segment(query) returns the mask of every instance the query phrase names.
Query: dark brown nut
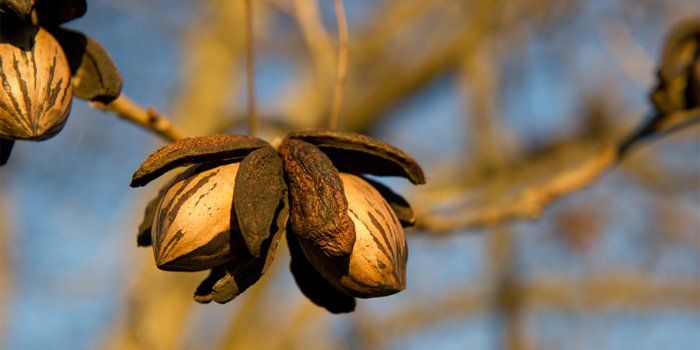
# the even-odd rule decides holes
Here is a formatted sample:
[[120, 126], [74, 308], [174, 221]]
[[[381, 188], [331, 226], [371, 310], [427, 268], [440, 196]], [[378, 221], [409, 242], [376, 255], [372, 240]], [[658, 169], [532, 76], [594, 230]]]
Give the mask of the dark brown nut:
[[331, 130], [309, 129], [290, 133], [287, 137], [291, 139], [303, 140], [316, 146], [328, 156], [339, 171], [354, 174], [368, 174], [384, 176], [403, 176], [415, 184], [425, 184], [425, 176], [419, 164], [408, 154], [386, 143], [361, 134]]
[[4, 139], [0, 138], [0, 166], [2, 166], [6, 164], [9, 159], [12, 149], [14, 145], [14, 140], [12, 140]]
[[239, 168], [238, 162], [224, 165], [190, 168], [174, 180], [167, 189], [157, 209], [153, 225], [151, 229], [153, 250], [157, 266], [162, 270], [175, 271], [200, 271], [220, 266], [231, 259], [231, 216], [236, 175]]
[[46, 30], [29, 25], [24, 25], [7, 30], [0, 31], [0, 78], [2, 86], [0, 88], [0, 137], [8, 139], [43, 140], [52, 137], [63, 128], [71, 108], [72, 94], [69, 65], [59, 44]]
[[352, 253], [345, 271], [327, 256], [302, 240], [301, 245], [306, 256], [320, 274], [337, 289], [349, 295], [364, 298], [384, 296], [396, 293], [404, 289], [406, 280], [407, 246], [403, 229], [397, 217], [379, 192], [362, 178], [350, 174], [340, 173], [348, 203], [348, 212], [355, 226], [356, 239]]
[[288, 229], [287, 232], [287, 241], [291, 256], [290, 269], [292, 274], [300, 290], [310, 301], [319, 306], [323, 307], [332, 313], [346, 313], [354, 311], [356, 304], [355, 298], [338, 290], [327, 282], [307, 259], [294, 233]]
[[658, 83], [652, 92], [650, 97], [656, 109], [663, 114], [671, 113], [679, 110], [697, 108], [700, 93], [697, 89], [697, 77], [694, 73], [700, 56], [700, 19], [691, 19], [679, 23], [671, 30], [664, 44], [658, 75]]
[[137, 187], [144, 186], [154, 179], [167, 172], [178, 167], [213, 161], [239, 161], [243, 159], [251, 152], [259, 148], [269, 146], [266, 142], [250, 136], [238, 135], [221, 134], [199, 137], [187, 138], [176, 141], [160, 149], [149, 156], [134, 174], [132, 178], [131, 187]]
[[36, 0], [35, 9], [37, 13], [38, 21], [39, 25], [46, 27], [56, 26], [61, 24], [83, 16], [87, 10], [87, 4], [86, 0]]
[[277, 246], [286, 229], [288, 217], [288, 205], [286, 193], [282, 197], [275, 213], [274, 223], [270, 228], [270, 236], [262, 242], [259, 257], [252, 256], [243, 240], [242, 236], [236, 233], [232, 237], [231, 250], [232, 260], [222, 266], [213, 269], [210, 275], [200, 285], [195, 292], [194, 301], [201, 303], [208, 303], [212, 301], [219, 303], [225, 303], [232, 300], [258, 281], [264, 274], [270, 266], [273, 260]]
[[236, 182], [234, 194], [237, 199], [234, 204], [236, 214], [237, 224], [244, 240], [251, 254], [256, 257], [260, 257], [262, 244], [273, 232], [269, 229], [273, 226], [277, 210], [283, 196], [286, 196], [286, 185], [284, 179], [282, 161], [272, 147], [264, 147], [252, 152], [241, 162], [240, 169], [236, 177]]
[[0, 14], [9, 14], [18, 18], [22, 18], [26, 17], [30, 14], [32, 9], [34, 5], [35, 0], [0, 0]]

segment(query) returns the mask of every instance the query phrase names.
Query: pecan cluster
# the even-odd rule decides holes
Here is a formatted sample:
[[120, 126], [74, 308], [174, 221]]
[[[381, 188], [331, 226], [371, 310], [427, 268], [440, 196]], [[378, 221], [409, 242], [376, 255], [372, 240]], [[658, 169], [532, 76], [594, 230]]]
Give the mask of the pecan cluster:
[[406, 201], [386, 187], [363, 175], [402, 176], [417, 184], [425, 183], [424, 173], [414, 159], [395, 147], [363, 135], [328, 130], [306, 130], [290, 133], [276, 149], [263, 140], [243, 135], [215, 135], [179, 140], [150, 155], [133, 176], [131, 187], [142, 186], [176, 167], [191, 166], [168, 183], [148, 205], [138, 238], [139, 246], [152, 245], [156, 263], [160, 269], [174, 271], [197, 271], [211, 269], [211, 273], [196, 290], [194, 299], [199, 302], [228, 302], [257, 281], [270, 265], [279, 241], [285, 233], [291, 254], [291, 271], [302, 292], [313, 302], [335, 313], [352, 311], [355, 307], [355, 297], [366, 298], [393, 294], [405, 289], [407, 250], [403, 227], [415, 224], [414, 214]]
[[62, 129], [70, 112], [73, 97], [108, 103], [120, 95], [122, 83], [119, 72], [104, 49], [87, 35], [61, 27], [64, 23], [84, 15], [87, 9], [86, 0], [0, 0], [0, 118], [0, 166], [6, 162], [15, 140], [27, 140], [40, 141], [52, 137]]

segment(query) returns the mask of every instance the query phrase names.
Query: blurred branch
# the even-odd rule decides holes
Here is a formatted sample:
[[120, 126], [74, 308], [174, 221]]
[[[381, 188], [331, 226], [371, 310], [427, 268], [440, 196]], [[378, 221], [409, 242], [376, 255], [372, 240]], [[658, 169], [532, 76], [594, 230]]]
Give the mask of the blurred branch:
[[[418, 227], [437, 233], [449, 232], [471, 228], [492, 226], [506, 221], [523, 218], [537, 218], [554, 201], [568, 194], [579, 190], [598, 179], [600, 175], [614, 164], [617, 159], [616, 148], [609, 144], [600, 145], [583, 142], [574, 142], [546, 152], [535, 157], [524, 159], [519, 163], [495, 173], [486, 174], [481, 181], [475, 181], [473, 185], [459, 191], [457, 195], [464, 196], [466, 204], [457, 212], [449, 215], [439, 215], [434, 213], [433, 208], [416, 207], [419, 216]], [[488, 195], [491, 193], [500, 193], [496, 196]]]
[[[348, 130], [364, 132], [390, 109], [440, 76], [457, 68], [465, 56], [476, 50], [484, 41], [504, 34], [517, 32], [537, 14], [546, 12], [554, 3], [546, 2], [527, 8], [528, 4], [505, 0], [463, 3], [450, 1], [432, 1], [436, 4], [429, 4], [423, 1], [407, 3], [405, 12], [400, 12], [395, 16], [403, 21], [389, 21], [385, 23], [382, 16], [379, 23], [367, 37], [361, 37], [356, 40], [358, 49], [354, 49], [352, 72], [360, 71], [364, 74], [349, 76], [347, 89], [345, 114], [353, 116], [346, 121], [345, 125]], [[446, 22], [451, 18], [449, 30], [437, 25], [426, 25], [426, 19], [439, 18], [438, 22]], [[403, 45], [397, 48], [397, 33], [407, 32], [415, 36], [403, 35]], [[439, 43], [434, 46], [416, 46], [416, 36], [426, 39], [425, 45]], [[501, 11], [508, 6], [523, 6], [522, 11]], [[368, 67], [392, 67], [374, 72], [367, 72]], [[411, 52], [411, 60], [406, 60], [402, 52]], [[411, 20], [415, 16], [419, 17], [413, 23], [409, 22], [404, 24], [403, 20]], [[405, 25], [402, 31], [397, 30], [396, 25]], [[376, 33], [385, 33], [377, 38], [372, 38]], [[364, 39], [370, 42], [364, 45]], [[436, 40], [430, 38], [441, 38]]]
[[145, 108], [135, 103], [124, 94], [121, 94], [118, 98], [108, 104], [104, 104], [100, 102], [92, 102], [91, 105], [104, 111], [112, 112], [121, 118], [149, 130], [166, 140], [171, 142], [180, 139], [185, 138], [186, 134], [177, 127], [164, 115], [152, 108]]
[[[588, 152], [580, 154], [578, 141], [573, 141], [575, 156], [550, 153], [536, 159], [525, 159], [512, 168], [498, 168], [466, 188], [454, 191], [464, 204], [446, 214], [447, 210], [436, 205], [432, 207], [423, 200], [415, 201], [425, 206], [416, 209], [419, 215], [418, 225], [427, 231], [438, 232], [458, 231], [476, 227], [492, 226], [510, 220], [539, 217], [549, 205], [559, 198], [578, 191], [597, 180], [603, 173], [616, 164], [643, 140], [668, 134], [700, 122], [700, 82], [700, 21], [693, 20], [677, 25], [670, 33], [665, 44], [659, 71], [659, 81], [651, 95], [655, 110], [654, 114], [629, 135], [615, 145], [599, 141], [596, 146], [582, 148]], [[491, 102], [483, 102], [496, 93], [485, 82], [495, 79], [480, 77], [479, 70], [466, 65], [474, 79], [470, 97], [478, 151], [498, 149], [491, 137], [490, 123], [479, 122], [483, 116], [491, 114]], [[629, 47], [634, 47], [632, 39], [624, 27], [613, 27], [609, 31], [615, 31], [618, 41], [624, 41]], [[616, 56], [635, 56], [618, 50]], [[488, 62], [484, 61], [485, 72], [489, 71]], [[494, 151], [488, 151], [492, 159]]]
[[336, 81], [334, 91], [333, 101], [329, 115], [328, 124], [328, 128], [333, 130], [338, 129], [345, 85], [347, 76], [348, 62], [348, 46], [349, 38], [348, 27], [343, 0], [334, 0], [334, 4], [337, 23], [338, 39], [338, 53]]
[[317, 0], [294, 0], [294, 14], [301, 31], [305, 43], [311, 53], [311, 57], [314, 62], [314, 66], [316, 70], [316, 78], [319, 84], [332, 73], [333, 59], [334, 55], [332, 42], [324, 28]]
[[[592, 312], [611, 310], [659, 310], [664, 308], [695, 309], [700, 303], [700, 284], [695, 280], [654, 281], [634, 273], [620, 273], [615, 276], [584, 279], [552, 276], [514, 286], [509, 292], [523, 297], [524, 307], [531, 310]], [[490, 309], [494, 294], [490, 291], [470, 291], [459, 287], [455, 291], [426, 304], [418, 303], [404, 309], [373, 318], [368, 322], [366, 332], [381, 332], [381, 339], [389, 339], [446, 321], [474, 316]]]
[[299, 337], [300, 330], [316, 319], [323, 317], [327, 317], [326, 311], [314, 304], [304, 297], [300, 299], [300, 304], [294, 312], [292, 317], [285, 327], [283, 327], [277, 336], [277, 341], [269, 348], [274, 349], [284, 350], [282, 349], [297, 348], [290, 345], [295, 344], [295, 343]]
[[691, 126], [700, 122], [700, 107], [678, 111], [666, 114], [659, 114], [655, 115], [646, 122], [645, 122], [635, 131], [622, 142], [619, 148], [620, 155], [625, 155], [629, 149], [647, 139], [654, 137], [660, 137], [687, 127]]
[[129, 287], [130, 292], [127, 296], [126, 307], [123, 311], [123, 317], [109, 336], [102, 348], [115, 350], [130, 349], [144, 349], [163, 350], [176, 348], [181, 341], [185, 330], [185, 322], [191, 311], [192, 299], [192, 293], [196, 285], [196, 279], [205, 277], [201, 274], [170, 274], [157, 270], [150, 257], [143, 260], [134, 276], [134, 280]]
[[269, 289], [270, 282], [282, 269], [283, 264], [282, 262], [286, 256], [277, 251], [276, 258], [272, 263], [270, 267], [263, 277], [243, 295], [244, 299], [239, 301], [239, 309], [236, 313], [233, 318], [224, 329], [218, 348], [222, 350], [233, 349], [245, 349], [256, 345], [260, 346], [262, 342], [270, 341], [273, 336], [269, 335], [263, 325], [263, 316], [261, 311], [266, 300], [265, 294]]
[[245, 42], [246, 52], [246, 79], [247, 95], [248, 117], [248, 133], [252, 136], [257, 136], [258, 132], [258, 124], [259, 126], [256, 102], [255, 67], [255, 53], [254, 28], [253, 24], [254, 20], [254, 13], [252, 0], [245, 0], [245, 28], [246, 38]]

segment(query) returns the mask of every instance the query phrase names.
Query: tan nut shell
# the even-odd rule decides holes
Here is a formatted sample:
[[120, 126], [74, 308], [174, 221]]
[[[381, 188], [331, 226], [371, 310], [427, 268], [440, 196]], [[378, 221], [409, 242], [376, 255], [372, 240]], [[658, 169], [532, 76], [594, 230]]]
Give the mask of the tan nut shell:
[[341, 291], [353, 296], [365, 298], [383, 296], [397, 293], [405, 288], [405, 270], [407, 259], [407, 247], [403, 229], [397, 217], [381, 194], [370, 184], [358, 176], [342, 173], [340, 174], [348, 204], [348, 212], [355, 226], [356, 238], [350, 260], [346, 263], [347, 271], [343, 272], [343, 266], [320, 252], [309, 245], [301, 244], [305, 254], [314, 266], [329, 283]]
[[56, 40], [46, 30], [31, 26], [24, 26], [1, 34], [0, 51], [0, 137], [10, 139], [18, 139], [41, 140], [49, 138], [59, 132], [65, 123], [71, 106], [72, 94], [70, 69], [63, 51]]
[[197, 271], [209, 269], [223, 264], [230, 260], [231, 214], [235, 181], [239, 166], [239, 162], [210, 168], [194, 167], [189, 169], [172, 182], [163, 197], [156, 212], [153, 226], [151, 230], [154, 256], [158, 267], [163, 270], [176, 271]]

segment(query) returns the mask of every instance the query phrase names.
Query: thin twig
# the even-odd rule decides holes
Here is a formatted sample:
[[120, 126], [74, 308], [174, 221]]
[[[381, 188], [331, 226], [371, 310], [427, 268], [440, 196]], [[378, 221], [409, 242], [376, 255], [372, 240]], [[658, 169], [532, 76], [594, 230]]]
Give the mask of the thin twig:
[[340, 111], [342, 106], [343, 94], [347, 74], [348, 58], [348, 50], [349, 36], [347, 23], [344, 6], [342, 0], [334, 0], [335, 10], [338, 27], [338, 39], [339, 43], [338, 58], [337, 77], [335, 86], [333, 103], [330, 115], [328, 121], [328, 128], [333, 130], [338, 128]]
[[140, 126], [153, 132], [168, 141], [173, 141], [187, 137], [185, 133], [177, 128], [166, 116], [151, 108], [145, 108], [135, 103], [125, 95], [121, 94], [118, 98], [108, 104], [104, 104], [99, 102], [92, 102], [91, 105], [104, 111], [114, 112], [117, 116]]
[[256, 92], [254, 76], [255, 69], [254, 46], [253, 21], [253, 9], [252, 0], [245, 0], [246, 16], [245, 14], [246, 28], [246, 58], [247, 64], [246, 68], [247, 88], [248, 109], [249, 129], [249, 134], [254, 137], [258, 132], [258, 120], [256, 108]]
[[[317, 75], [316, 79], [320, 82], [325, 81], [330, 74], [332, 74], [335, 54], [332, 41], [324, 28], [317, 0], [294, 0], [294, 16], [298, 24], [305, 43], [310, 52]], [[324, 91], [327, 84], [323, 83]]]

